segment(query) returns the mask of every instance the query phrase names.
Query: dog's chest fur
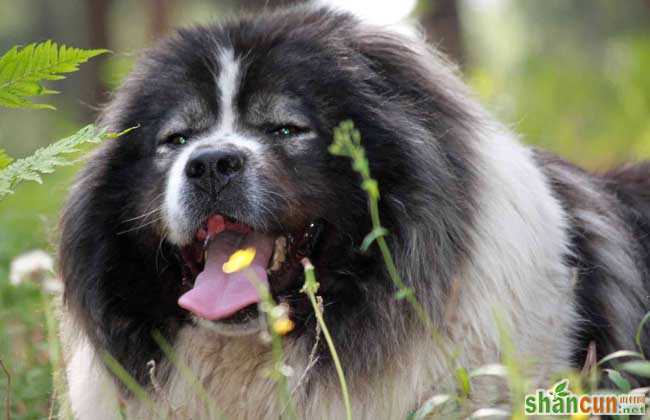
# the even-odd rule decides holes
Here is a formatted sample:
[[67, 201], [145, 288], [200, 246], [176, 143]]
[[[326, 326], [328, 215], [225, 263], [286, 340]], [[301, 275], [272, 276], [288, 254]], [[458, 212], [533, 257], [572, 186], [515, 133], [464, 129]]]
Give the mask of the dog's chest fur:
[[[154, 414], [179, 419], [210, 419], [218, 417], [243, 419], [280, 418], [284, 410], [278, 396], [278, 389], [269, 375], [272, 365], [270, 350], [257, 336], [245, 338], [223, 338], [204, 328], [189, 326], [180, 331], [174, 351], [178, 357], [177, 366], [163, 383], [154, 383], [148, 395], [153, 404], [133, 397], [123, 397], [93, 349], [81, 340], [68, 363], [68, 378], [73, 411], [81, 419], [119, 419], [120, 404], [128, 418], [149, 418]], [[411, 348], [419, 350], [402, 356], [374, 378], [352, 379], [349, 383], [355, 419], [400, 418], [427, 398], [433, 386], [432, 379], [433, 370], [441, 373], [445, 366], [431, 364], [437, 360], [419, 343], [414, 342]], [[293, 401], [298, 418], [313, 419], [345, 418], [345, 411], [335, 375], [313, 376], [305, 370], [309, 356], [298, 343], [285, 343], [286, 366], [290, 367], [289, 387], [292, 391]]]

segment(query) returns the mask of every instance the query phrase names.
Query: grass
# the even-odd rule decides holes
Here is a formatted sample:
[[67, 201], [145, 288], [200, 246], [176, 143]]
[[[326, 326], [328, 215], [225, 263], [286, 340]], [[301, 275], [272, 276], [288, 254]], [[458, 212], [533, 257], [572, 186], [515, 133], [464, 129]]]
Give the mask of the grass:
[[276, 304], [267, 286], [259, 280], [253, 272], [249, 270], [247, 273], [251, 282], [257, 286], [261, 298], [260, 309], [266, 320], [267, 329], [270, 339], [271, 346], [272, 368], [265, 374], [276, 383], [278, 401], [281, 408], [281, 418], [290, 420], [297, 418], [293, 400], [289, 386], [288, 379], [291, 373], [290, 368], [284, 362], [284, 354], [281, 335], [275, 327], [279, 321], [285, 321], [287, 316], [287, 312], [285, 308]]
[[313, 265], [307, 259], [303, 260], [305, 278], [305, 282], [301, 291], [308, 296], [321, 331], [325, 339], [334, 364], [340, 385], [342, 397], [344, 403], [346, 414], [346, 420], [352, 420], [352, 412], [348, 387], [344, 372], [334, 343], [328, 328], [325, 322], [321, 308], [324, 305], [317, 303], [316, 293], [319, 287], [315, 277]]
[[4, 374], [0, 373], [0, 414], [7, 410], [7, 396], [11, 396], [11, 419], [16, 420], [27, 420], [47, 418], [55, 403], [52, 393], [54, 383], [52, 374], [58, 356], [53, 346], [57, 343], [48, 327], [52, 325], [51, 309], [48, 296], [44, 294], [38, 285], [30, 283], [22, 284], [17, 287], [9, 284], [9, 265], [14, 256], [33, 249], [42, 249], [53, 253], [52, 239], [58, 218], [58, 211], [66, 194], [71, 177], [77, 168], [67, 167], [45, 178], [43, 184], [29, 183], [19, 186], [16, 193], [0, 201], [0, 356], [10, 374], [12, 382], [10, 391]]
[[[196, 393], [203, 403], [210, 417], [214, 419], [224, 419], [223, 413], [218, 408], [201, 383], [196, 377], [188, 366], [183, 363], [178, 357], [173, 350], [173, 347], [167, 342], [159, 331], [153, 331], [153, 337], [154, 339], [163, 351], [165, 355], [171, 362], [181, 373], [185, 381], [191, 384]], [[155, 375], [152, 367], [150, 371], [153, 383], [155, 384], [154, 377]]]
[[427, 312], [416, 299], [414, 291], [405, 284], [399, 274], [385, 238], [388, 232], [381, 224], [379, 212], [379, 200], [380, 196], [378, 182], [371, 177], [369, 163], [365, 155], [365, 151], [361, 144], [361, 134], [355, 129], [352, 121], [343, 121], [334, 131], [334, 141], [329, 149], [331, 154], [351, 158], [353, 168], [362, 176], [362, 188], [367, 192], [371, 220], [373, 229], [364, 240], [361, 246], [362, 251], [367, 250], [373, 242], [377, 242], [389, 274], [390, 278], [397, 288], [396, 299], [406, 299], [412, 307], [420, 320], [424, 323], [427, 329], [432, 330], [433, 328], [431, 320]]

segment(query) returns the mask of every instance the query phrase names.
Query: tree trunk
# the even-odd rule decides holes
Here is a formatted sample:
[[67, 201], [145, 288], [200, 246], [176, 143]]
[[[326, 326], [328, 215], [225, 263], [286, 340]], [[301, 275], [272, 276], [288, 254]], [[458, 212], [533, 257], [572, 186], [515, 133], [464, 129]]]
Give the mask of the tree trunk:
[[461, 26], [460, 22], [458, 0], [419, 0], [418, 7], [418, 18], [430, 42], [445, 53], [451, 60], [462, 66], [464, 59], [464, 52], [462, 42]]
[[235, 2], [234, 3], [235, 7], [246, 11], [257, 12], [262, 11], [266, 9], [272, 9], [277, 7], [286, 6], [302, 3], [306, 2], [308, 0], [240, 0]]
[[[110, 49], [110, 42], [108, 26], [109, 11], [113, 0], [86, 0], [87, 26], [89, 48], [93, 48]], [[107, 59], [107, 55], [101, 55], [88, 62], [84, 68], [84, 94], [82, 99], [88, 107], [88, 117], [95, 117], [95, 111], [100, 105], [106, 101], [108, 88], [102, 77], [102, 69], [105, 64]]]
[[170, 21], [169, 17], [174, 1], [172, 0], [147, 0], [148, 15], [150, 16], [149, 27], [149, 33], [152, 40], [155, 41], [167, 35], [170, 27]]

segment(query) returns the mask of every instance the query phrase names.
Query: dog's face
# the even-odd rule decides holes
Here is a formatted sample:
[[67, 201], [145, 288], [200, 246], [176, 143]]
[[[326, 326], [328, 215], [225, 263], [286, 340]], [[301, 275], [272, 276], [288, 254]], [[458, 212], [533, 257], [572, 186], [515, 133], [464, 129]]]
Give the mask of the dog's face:
[[[463, 193], [471, 188], [470, 154], [463, 140], [465, 121], [473, 119], [462, 102], [462, 85], [433, 55], [429, 55], [420, 44], [366, 27], [350, 16], [326, 10], [296, 9], [222, 25], [184, 30], [145, 54], [107, 108], [101, 121], [112, 132], [137, 127], [120, 138], [105, 144], [84, 169], [63, 216], [61, 264], [68, 302], [84, 322], [90, 338], [137, 369], [138, 357], [127, 350], [134, 345], [156, 352], [148, 331], [156, 327], [171, 337], [181, 323], [196, 320], [222, 332], [239, 334], [255, 331], [258, 295], [246, 275], [223, 270], [229, 255], [241, 248], [255, 248], [256, 254], [250, 268], [257, 280], [268, 284], [275, 300], [287, 304], [297, 327], [291, 334], [299, 337], [313, 320], [308, 302], [300, 291], [303, 281], [302, 258], [309, 257], [314, 265], [327, 307], [326, 316], [342, 347], [348, 337], [372, 336], [382, 323], [404, 316], [393, 301], [394, 289], [376, 249], [361, 253], [359, 246], [371, 229], [367, 197], [349, 160], [328, 153], [334, 128], [343, 120], [352, 120], [361, 133], [372, 175], [380, 183], [382, 224], [391, 232], [389, 242], [405, 275], [427, 278], [405, 278], [430, 301], [441, 299], [463, 244], [470, 200]], [[403, 327], [382, 334], [403, 334]]]
[[[346, 115], [339, 109], [333, 112], [339, 100], [332, 90], [337, 88], [336, 76], [323, 80], [315, 77], [316, 65], [334, 65], [333, 59], [326, 56], [314, 61], [307, 49], [280, 47], [262, 52], [223, 40], [200, 46], [203, 51], [187, 54], [195, 47], [181, 37], [182, 44], [157, 65], [148, 65], [146, 81], [169, 71], [170, 61], [176, 60], [173, 71], [178, 77], [161, 76], [153, 93], [133, 98], [136, 109], [148, 109], [151, 103], [157, 104], [149, 114], [136, 123], [153, 133], [140, 141], [149, 144], [138, 165], [147, 165], [154, 174], [152, 189], [158, 192], [154, 197], [140, 195], [143, 215], [152, 209], [160, 209], [159, 231], [166, 242], [179, 250], [182, 256], [185, 285], [195, 287], [178, 302], [199, 318], [214, 321], [221, 331], [254, 331], [257, 298], [254, 288], [242, 274], [218, 275], [219, 267], [207, 274], [210, 263], [223, 264], [223, 259], [240, 247], [252, 246], [258, 254], [253, 265], [261, 282], [269, 283], [277, 300], [286, 301], [299, 290], [302, 269], [300, 262], [303, 257], [320, 258], [319, 253], [327, 252], [325, 242], [336, 241], [341, 232], [353, 233], [346, 246], [352, 248], [357, 235], [351, 222], [364, 226], [365, 201], [358, 191], [358, 182], [349, 168], [349, 163], [337, 162], [328, 152], [334, 122]], [[198, 83], [191, 72], [202, 72], [205, 79]]]

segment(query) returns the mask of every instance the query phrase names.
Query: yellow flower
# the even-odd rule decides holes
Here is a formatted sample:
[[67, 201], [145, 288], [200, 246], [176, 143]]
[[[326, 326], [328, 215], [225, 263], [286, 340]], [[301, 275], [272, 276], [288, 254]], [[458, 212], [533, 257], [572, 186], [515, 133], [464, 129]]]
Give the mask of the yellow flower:
[[223, 264], [222, 268], [223, 272], [228, 274], [240, 271], [245, 268], [246, 268], [253, 262], [256, 252], [255, 247], [248, 247], [250, 248], [241, 249], [236, 251], [229, 257], [228, 261]]
[[273, 322], [273, 329], [277, 334], [281, 335], [285, 335], [294, 329], [295, 325], [293, 321], [287, 317], [283, 317], [278, 319]]
[[589, 415], [587, 414], [576, 413], [571, 415], [571, 420], [587, 420], [589, 419]]

